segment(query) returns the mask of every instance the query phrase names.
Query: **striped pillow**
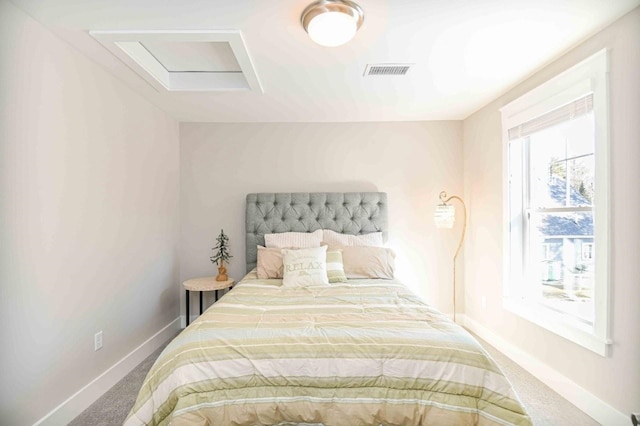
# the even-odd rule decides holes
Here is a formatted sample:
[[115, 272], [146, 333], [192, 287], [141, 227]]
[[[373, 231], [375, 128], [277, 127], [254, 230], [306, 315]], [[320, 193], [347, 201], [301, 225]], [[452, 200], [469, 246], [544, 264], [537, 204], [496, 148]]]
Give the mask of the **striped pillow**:
[[322, 228], [313, 232], [289, 232], [269, 234], [264, 234], [265, 242], [265, 246], [268, 248], [308, 248], [319, 247], [322, 240], [323, 234]]
[[327, 251], [326, 258], [327, 258], [326, 262], [327, 272], [329, 283], [347, 282], [347, 278], [345, 274], [343, 262], [342, 249], [337, 249], [335, 250]]
[[382, 232], [374, 232], [366, 234], [357, 235], [341, 234], [334, 231], [325, 229], [323, 232], [322, 242], [331, 247], [340, 246], [362, 246], [383, 247], [384, 243], [382, 235]]

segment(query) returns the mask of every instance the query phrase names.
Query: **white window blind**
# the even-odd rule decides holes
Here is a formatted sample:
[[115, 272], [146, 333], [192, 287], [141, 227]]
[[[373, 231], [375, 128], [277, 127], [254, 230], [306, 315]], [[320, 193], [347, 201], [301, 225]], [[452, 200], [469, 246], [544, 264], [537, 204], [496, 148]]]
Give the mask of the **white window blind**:
[[512, 128], [508, 129], [508, 139], [511, 141], [540, 131], [587, 114], [593, 111], [593, 94], [591, 93], [563, 106], [542, 115]]

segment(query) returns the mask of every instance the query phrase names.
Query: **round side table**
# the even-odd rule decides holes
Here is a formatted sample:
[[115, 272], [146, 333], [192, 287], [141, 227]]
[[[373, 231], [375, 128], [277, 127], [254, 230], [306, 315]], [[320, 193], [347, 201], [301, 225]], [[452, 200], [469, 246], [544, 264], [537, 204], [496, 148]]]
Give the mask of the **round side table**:
[[201, 277], [187, 280], [183, 282], [186, 293], [186, 325], [188, 326], [190, 322], [190, 306], [189, 299], [190, 291], [196, 291], [200, 292], [199, 302], [200, 300], [200, 315], [203, 311], [203, 296], [202, 292], [209, 291], [215, 291], [215, 301], [218, 301], [218, 291], [222, 289], [233, 287], [234, 283], [233, 278], [225, 281], [216, 281], [216, 277]]

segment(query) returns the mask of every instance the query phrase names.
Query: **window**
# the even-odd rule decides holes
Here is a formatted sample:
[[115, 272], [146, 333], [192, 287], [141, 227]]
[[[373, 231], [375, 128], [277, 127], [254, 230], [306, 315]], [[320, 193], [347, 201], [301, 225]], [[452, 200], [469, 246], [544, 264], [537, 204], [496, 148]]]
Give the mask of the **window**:
[[514, 312], [602, 355], [606, 355], [609, 282], [608, 277], [608, 142], [607, 53], [602, 51], [502, 108], [505, 167], [505, 256], [505, 306]]

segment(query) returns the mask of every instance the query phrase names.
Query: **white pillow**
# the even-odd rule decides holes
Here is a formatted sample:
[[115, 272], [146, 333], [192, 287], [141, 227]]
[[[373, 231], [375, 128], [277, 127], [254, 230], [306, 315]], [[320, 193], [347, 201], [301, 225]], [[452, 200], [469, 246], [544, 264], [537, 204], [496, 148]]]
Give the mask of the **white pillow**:
[[359, 235], [342, 234], [329, 230], [324, 229], [323, 232], [323, 238], [322, 242], [332, 247], [364, 246], [379, 247], [384, 247], [382, 232], [377, 232]]
[[323, 233], [322, 228], [313, 232], [308, 233], [298, 232], [291, 232], [268, 234], [264, 234], [266, 248], [304, 248], [319, 247], [322, 241]]
[[327, 245], [322, 247], [301, 249], [282, 249], [284, 270], [283, 279], [283, 286], [288, 287], [300, 287], [316, 285], [329, 285], [327, 273], [326, 255], [327, 249]]

